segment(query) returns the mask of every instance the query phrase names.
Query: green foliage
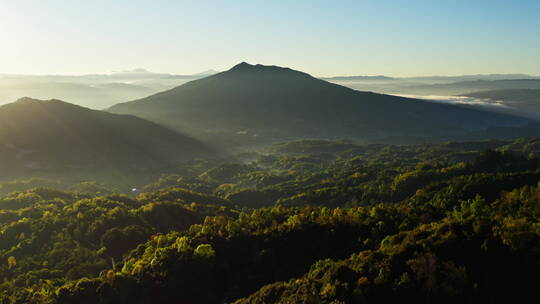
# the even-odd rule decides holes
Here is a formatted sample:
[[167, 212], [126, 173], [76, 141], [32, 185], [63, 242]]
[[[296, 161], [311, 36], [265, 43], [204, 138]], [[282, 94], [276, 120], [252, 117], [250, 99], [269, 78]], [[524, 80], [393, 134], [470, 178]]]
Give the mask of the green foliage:
[[534, 295], [537, 275], [540, 271], [540, 165], [535, 157], [505, 150], [510, 145], [528, 146], [527, 154], [531, 153], [527, 140], [512, 142], [449, 143], [440, 145], [393, 146], [379, 145], [358, 146], [347, 142], [296, 142], [277, 145], [275, 149], [249, 155], [250, 164], [219, 164], [204, 161], [185, 166], [186, 172], [163, 176], [136, 197], [114, 194], [102, 196], [99, 184], [83, 183], [69, 192], [40, 188], [9, 193], [0, 199], [0, 278], [0, 303], [365, 303], [430, 303], [483, 302], [493, 299]]
[[194, 250], [194, 254], [196, 257], [205, 258], [211, 258], [215, 256], [215, 252], [211, 244], [200, 244], [202, 245], [198, 245], [196, 249]]
[[[161, 233], [167, 233], [173, 230], [182, 230], [201, 222], [209, 215], [225, 214], [234, 215], [226, 206], [210, 205], [206, 195], [180, 189], [174, 189], [169, 192], [150, 193], [141, 195], [137, 200], [120, 195], [93, 197], [87, 195], [41, 188], [22, 192], [14, 192], [1, 199], [0, 222], [0, 276], [5, 278], [0, 284], [0, 303], [29, 302], [36, 297], [43, 298], [43, 303], [48, 303], [56, 295], [55, 290], [65, 283], [70, 287], [73, 281], [86, 277], [100, 277], [100, 273], [105, 273], [104, 277], [109, 284], [121, 280], [115, 272], [129, 273], [138, 271], [141, 265], [122, 261], [123, 257], [130, 251], [150, 240], [157, 240], [158, 246], [168, 242]], [[203, 256], [211, 256], [213, 251], [204, 247], [196, 252]], [[178, 251], [186, 251], [191, 247], [186, 243], [179, 242]], [[80, 280], [76, 285], [76, 291], [84, 286], [95, 286]], [[163, 201], [155, 203], [148, 201], [159, 197]], [[164, 197], [175, 197], [174, 202], [166, 201]], [[179, 196], [189, 200], [185, 202]]]

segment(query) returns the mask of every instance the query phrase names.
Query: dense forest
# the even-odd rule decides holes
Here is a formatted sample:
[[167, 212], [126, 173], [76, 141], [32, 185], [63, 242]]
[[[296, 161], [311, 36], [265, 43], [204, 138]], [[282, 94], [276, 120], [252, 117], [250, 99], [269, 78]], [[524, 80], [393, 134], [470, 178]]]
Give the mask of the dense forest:
[[460, 304], [537, 303], [540, 278], [540, 41], [540, 0], [508, 1], [231, 1], [0, 1], [0, 131], [0, 304]]
[[297, 141], [274, 145], [261, 150], [239, 154], [227, 161], [197, 159], [147, 185], [141, 190], [123, 194], [113, 186], [90, 181], [67, 185], [55, 180], [37, 179], [2, 182], [0, 186], [0, 303], [410, 303], [500, 302], [511, 297], [516, 301], [535, 295], [540, 271], [540, 138], [529, 138], [510, 141], [487, 141], [397, 146], [379, 144], [359, 145], [346, 141]]

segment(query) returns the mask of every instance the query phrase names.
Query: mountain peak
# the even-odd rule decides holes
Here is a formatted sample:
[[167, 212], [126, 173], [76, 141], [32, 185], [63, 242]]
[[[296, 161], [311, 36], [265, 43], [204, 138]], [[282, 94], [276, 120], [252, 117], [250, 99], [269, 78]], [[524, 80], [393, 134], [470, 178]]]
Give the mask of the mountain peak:
[[255, 67], [255, 65], [252, 65], [246, 62], [242, 62], [229, 69], [232, 70], [242, 70], [249, 69]]
[[271, 74], [278, 73], [292, 75], [298, 76], [299, 75], [305, 76], [309, 76], [309, 74], [291, 69], [290, 68], [273, 65], [265, 65], [259, 64], [253, 65], [246, 62], [241, 62], [230, 69], [228, 72], [260, 72], [273, 73]]
[[291, 69], [274, 65], [265, 65], [259, 64], [253, 65], [246, 62], [242, 62], [229, 69], [232, 71], [237, 70], [248, 71], [261, 70], [259, 71], [266, 70], [283, 70], [292, 71]]
[[[14, 102], [12, 104], [15, 105], [56, 105], [69, 106], [78, 108], [87, 109], [86, 108], [60, 100], [56, 99], [42, 100], [29, 97], [23, 97], [18, 99]], [[6, 106], [11, 105], [7, 104], [3, 106]]]
[[17, 103], [28, 103], [41, 102], [44, 100], [40, 100], [29, 97], [23, 97], [18, 99], [14, 102]]
[[23, 97], [16, 100], [15, 103], [42, 103], [51, 102], [55, 102], [68, 103], [58, 99], [52, 99], [46, 100], [38, 99], [30, 97]]

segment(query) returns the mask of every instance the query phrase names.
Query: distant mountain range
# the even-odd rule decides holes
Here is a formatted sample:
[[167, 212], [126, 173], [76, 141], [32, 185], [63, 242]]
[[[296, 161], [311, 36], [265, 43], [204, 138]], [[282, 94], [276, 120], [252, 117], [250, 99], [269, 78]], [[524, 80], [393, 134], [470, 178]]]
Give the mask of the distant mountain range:
[[461, 135], [471, 130], [478, 130], [495, 126], [514, 126], [528, 123], [526, 119], [459, 106], [441, 104], [401, 97], [357, 91], [313, 77], [305, 73], [276, 66], [253, 65], [242, 63], [227, 71], [189, 82], [178, 87], [141, 99], [113, 106], [108, 111], [115, 113], [136, 115], [171, 127], [205, 139], [225, 142], [230, 144], [251, 143], [263, 143], [302, 138], [348, 138], [369, 142], [382, 141], [407, 142], [413, 140], [443, 139]]
[[483, 80], [504, 80], [527, 79], [540, 79], [540, 76], [533, 76], [525, 74], [478, 74], [474, 75], [446, 76], [423, 76], [401, 77], [391, 77], [382, 75], [372, 76], [345, 76], [323, 77], [321, 79], [332, 81], [350, 81], [391, 80], [397, 80], [407, 82], [413, 81], [414, 82], [421, 82], [427, 84], [435, 84], [459, 82]]
[[423, 92], [429, 95], [433, 94], [442, 95], [464, 95], [472, 92], [493, 90], [510, 89], [540, 89], [540, 79], [506, 79], [502, 80], [480, 80], [456, 82], [451, 83], [439, 84], [416, 85], [408, 87], [407, 89], [412, 92], [419, 93]]
[[358, 90], [379, 92], [381, 93], [401, 95], [405, 94], [410, 95], [461, 95], [478, 91], [504, 89], [535, 89], [540, 88], [540, 77], [517, 74], [496, 74], [492, 75], [475, 75], [453, 76], [441, 76], [419, 77], [395, 78], [384, 79], [384, 76], [374, 79], [359, 77], [342, 77], [326, 78], [328, 81]]
[[100, 174], [101, 180], [124, 178], [130, 174], [150, 174], [155, 170], [163, 171], [171, 166], [177, 165], [195, 158], [216, 155], [212, 150], [196, 140], [173, 131], [151, 122], [130, 115], [118, 115], [105, 112], [92, 110], [57, 100], [42, 101], [29, 98], [23, 98], [15, 102], [0, 107], [0, 168], [2, 179], [20, 176], [57, 176], [89, 178]]
[[460, 82], [465, 81], [488, 80], [502, 80], [525, 79], [540, 79], [540, 76], [534, 76], [526, 74], [478, 74], [474, 75], [470, 75], [448, 76], [439, 76], [435, 75], [433, 76], [407, 77], [397, 78], [400, 79], [405, 79], [422, 81], [442, 83], [445, 82]]
[[50, 99], [55, 98], [68, 101], [79, 105], [95, 109], [104, 109], [117, 103], [144, 97], [179, 85], [185, 82], [215, 74], [217, 72], [212, 70], [192, 75], [179, 75], [149, 72], [143, 69], [136, 69], [129, 71], [123, 71], [110, 74], [70, 75], [18, 75], [0, 74], [0, 105], [8, 103], [24, 96], [40, 99]]
[[[5, 104], [22, 97], [27, 96], [38, 99], [51, 99], [55, 98], [93, 109], [105, 109], [115, 104], [146, 97], [159, 92], [171, 89], [190, 81], [210, 76], [220, 72], [213, 70], [209, 70], [194, 74], [184, 74], [154, 73], [142, 68], [138, 68], [133, 70], [119, 71], [109, 74], [63, 75], [22, 75], [0, 74], [0, 105]], [[477, 89], [474, 85], [478, 85], [477, 80], [484, 81], [526, 79], [540, 79], [539, 77], [522, 74], [492, 74], [484, 75], [442, 76], [410, 77], [390, 77], [382, 75], [374, 76], [347, 76], [325, 77], [321, 79], [352, 88], [357, 90], [391, 94], [426, 95], [452, 95], [469, 93]], [[497, 89], [497, 84], [493, 83], [481, 89]], [[516, 88], [510, 83], [507, 88], [518, 89], [524, 87], [518, 83]], [[473, 86], [466, 86], [469, 81], [473, 81]]]
[[[300, 139], [350, 139], [362, 142], [406, 143], [463, 139], [502, 138], [537, 135], [540, 128], [528, 126], [536, 120], [500, 113], [492, 112], [470, 106], [442, 104], [423, 100], [353, 90], [288, 68], [241, 63], [226, 71], [214, 75], [214, 71], [203, 72], [211, 76], [200, 76], [179, 86], [133, 101], [117, 104], [107, 110], [111, 113], [93, 110], [58, 100], [40, 100], [25, 98], [0, 107], [0, 170], [6, 178], [53, 175], [117, 180], [126, 176], [139, 177], [166, 170], [195, 158], [220, 156], [209, 144], [229, 150], [251, 148], [271, 143]], [[535, 99], [540, 89], [512, 89], [469, 94], [475, 98], [512, 99], [508, 104], [521, 109], [510, 113], [537, 118], [533, 113], [540, 113]], [[485, 80], [438, 85], [472, 88], [498, 86], [535, 86], [540, 80]], [[87, 75], [82, 83], [95, 77], [92, 88], [120, 92], [126, 96], [139, 89], [139, 85], [123, 82], [109, 82], [97, 75]], [[154, 74], [139, 69], [132, 71], [119, 72], [114, 79], [144, 79], [139, 75]], [[73, 80], [69, 82], [53, 82], [63, 88], [63, 94], [68, 94], [67, 87], [83, 93], [85, 85]], [[160, 75], [165, 79], [181, 79], [182, 75]], [[47, 91], [38, 86], [32, 86], [35, 91]], [[106, 176], [96, 176], [105, 173], [99, 168], [108, 168]], [[137, 94], [146, 95], [148, 91], [140, 90]]]

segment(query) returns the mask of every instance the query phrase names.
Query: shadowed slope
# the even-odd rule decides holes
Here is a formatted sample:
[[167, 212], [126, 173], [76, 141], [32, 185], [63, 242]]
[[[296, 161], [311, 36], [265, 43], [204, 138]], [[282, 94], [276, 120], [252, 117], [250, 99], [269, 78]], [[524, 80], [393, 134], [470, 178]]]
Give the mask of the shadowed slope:
[[17, 102], [0, 107], [0, 144], [1, 166], [5, 172], [59, 172], [63, 170], [72, 170], [87, 169], [95, 171], [104, 171], [127, 170], [144, 171], [176, 164], [198, 157], [213, 155], [212, 151], [197, 141], [158, 125], [133, 116], [112, 114], [88, 109], [57, 100], [41, 101], [23, 97]]

